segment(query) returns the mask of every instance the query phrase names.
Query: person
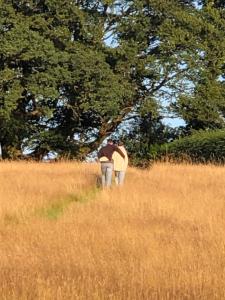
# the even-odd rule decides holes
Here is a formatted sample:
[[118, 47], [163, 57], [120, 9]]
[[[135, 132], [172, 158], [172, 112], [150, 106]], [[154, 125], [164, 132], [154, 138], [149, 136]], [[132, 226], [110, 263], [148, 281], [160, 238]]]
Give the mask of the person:
[[128, 165], [128, 157], [127, 152], [122, 141], [118, 141], [120, 142], [117, 142], [118, 148], [122, 151], [125, 156], [124, 160], [119, 154], [118, 156], [118, 152], [114, 152], [113, 155], [114, 168], [115, 176], [115, 181], [116, 185], [123, 185], [125, 177], [125, 173]]
[[115, 145], [114, 144], [112, 139], [108, 139], [107, 141], [107, 145], [101, 148], [98, 153], [98, 158], [101, 163], [102, 183], [102, 187], [110, 187], [112, 183], [113, 163], [113, 161], [112, 157], [114, 152], [117, 152], [121, 157], [121, 159], [124, 159], [125, 157], [124, 153]]

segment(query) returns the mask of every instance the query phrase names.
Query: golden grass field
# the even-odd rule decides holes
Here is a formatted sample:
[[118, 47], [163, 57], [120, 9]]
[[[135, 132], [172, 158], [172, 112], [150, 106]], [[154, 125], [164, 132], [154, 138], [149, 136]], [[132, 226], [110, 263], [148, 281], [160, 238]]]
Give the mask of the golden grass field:
[[43, 299], [53, 300], [64, 299], [179, 299], [225, 299], [225, 168], [216, 166], [156, 164], [149, 170], [128, 169], [125, 187], [120, 188], [114, 187], [110, 190], [96, 189], [96, 179], [99, 173], [99, 166], [94, 164], [66, 162], [58, 163], [19, 163], [1, 162], [0, 167], [0, 300]]

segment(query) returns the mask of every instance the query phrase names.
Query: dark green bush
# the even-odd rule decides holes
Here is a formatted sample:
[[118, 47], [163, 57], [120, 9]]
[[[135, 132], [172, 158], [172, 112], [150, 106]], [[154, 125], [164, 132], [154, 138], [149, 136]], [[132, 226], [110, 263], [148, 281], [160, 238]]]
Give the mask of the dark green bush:
[[192, 162], [199, 163], [205, 163], [209, 162], [214, 163], [225, 163], [225, 129], [221, 130], [209, 131], [199, 131], [195, 133], [190, 136], [178, 139], [173, 141], [173, 142], [162, 145], [158, 153], [157, 158], [161, 158], [166, 157], [173, 160], [177, 161], [188, 160]]

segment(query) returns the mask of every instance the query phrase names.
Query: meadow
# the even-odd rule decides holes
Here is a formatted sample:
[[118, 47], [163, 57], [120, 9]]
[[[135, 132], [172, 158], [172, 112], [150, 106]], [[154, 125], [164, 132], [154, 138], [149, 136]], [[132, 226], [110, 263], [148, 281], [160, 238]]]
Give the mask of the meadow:
[[225, 172], [224, 167], [210, 165], [166, 164], [156, 164], [148, 170], [128, 169], [125, 186], [119, 188], [114, 186], [109, 190], [102, 190], [96, 186], [99, 169], [97, 164], [67, 162], [53, 163], [0, 162], [0, 300], [15, 300], [36, 299], [40, 300], [83, 299], [161, 299], [225, 299]]

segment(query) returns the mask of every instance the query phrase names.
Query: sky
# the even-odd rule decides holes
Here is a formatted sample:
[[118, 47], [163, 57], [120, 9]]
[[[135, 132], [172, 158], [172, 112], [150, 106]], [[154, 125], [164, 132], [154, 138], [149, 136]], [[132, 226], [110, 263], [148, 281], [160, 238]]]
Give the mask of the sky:
[[163, 121], [163, 123], [169, 126], [174, 128], [175, 127], [184, 126], [185, 124], [184, 120], [180, 118], [164, 118]]

